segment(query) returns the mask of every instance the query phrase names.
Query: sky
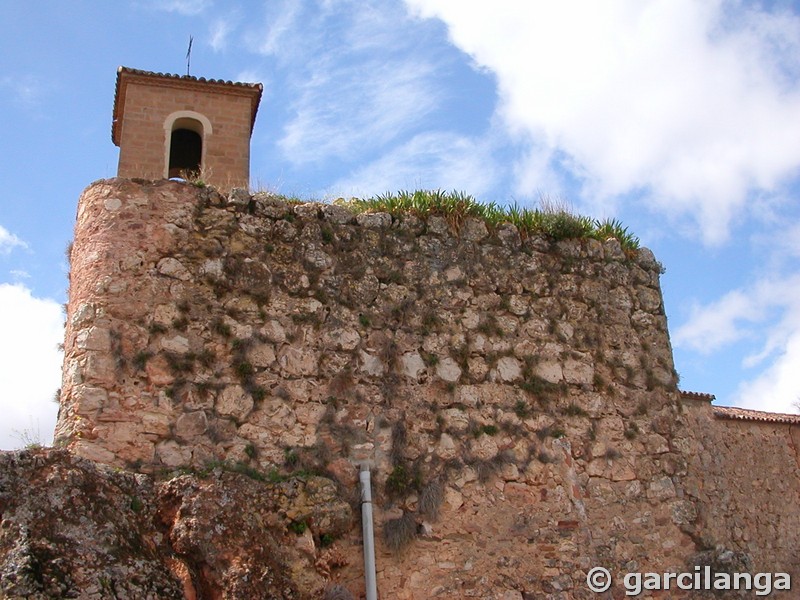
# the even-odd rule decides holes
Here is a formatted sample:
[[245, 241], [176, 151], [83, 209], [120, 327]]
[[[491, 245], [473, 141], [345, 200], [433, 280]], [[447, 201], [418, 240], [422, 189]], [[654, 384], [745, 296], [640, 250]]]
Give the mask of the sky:
[[798, 412], [800, 377], [800, 0], [495, 0], [189, 0], [7, 0], [0, 7], [0, 169], [0, 449], [13, 449], [34, 441], [50, 444], [58, 407], [52, 398], [59, 387], [68, 268], [64, 252], [72, 236], [78, 196], [91, 181], [115, 176], [119, 152], [109, 137], [117, 66], [185, 75], [187, 42], [192, 35], [191, 75], [265, 84], [252, 139], [251, 187], [311, 199], [366, 197], [390, 191], [439, 188], [466, 192], [483, 201], [534, 207], [541, 197], [560, 199], [581, 214], [621, 219], [667, 268], [661, 282], [681, 389], [715, 394], [717, 404], [781, 412]]

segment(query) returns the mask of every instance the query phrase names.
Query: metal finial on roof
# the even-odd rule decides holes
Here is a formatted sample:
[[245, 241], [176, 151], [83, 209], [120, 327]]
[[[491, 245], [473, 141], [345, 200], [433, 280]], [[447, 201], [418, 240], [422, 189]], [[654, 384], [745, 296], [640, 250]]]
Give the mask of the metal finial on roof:
[[188, 47], [186, 56], [187, 62], [187, 71], [186, 75], [189, 76], [190, 74], [190, 60], [193, 40], [193, 36], [191, 35], [190, 34]]

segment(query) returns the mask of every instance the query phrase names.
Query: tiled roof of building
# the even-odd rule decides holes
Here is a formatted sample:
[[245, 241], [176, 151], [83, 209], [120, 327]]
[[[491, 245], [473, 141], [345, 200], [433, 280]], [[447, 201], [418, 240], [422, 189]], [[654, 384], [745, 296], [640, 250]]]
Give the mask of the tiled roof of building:
[[236, 82], [185, 75], [181, 75], [149, 71], [120, 66], [117, 71], [112, 127], [112, 140], [115, 145], [119, 145], [119, 124], [121, 120], [121, 113], [124, 107], [125, 89], [129, 79], [153, 79], [169, 85], [175, 85], [180, 87], [197, 88], [218, 87], [220, 91], [243, 94], [252, 96], [252, 114], [251, 129], [254, 124], [264, 86], [260, 83], [252, 83]]
[[796, 414], [776, 413], [731, 407], [714, 406], [713, 411], [714, 416], [718, 418], [747, 421], [754, 421], [772, 423], [780, 423], [794, 425], [800, 425], [800, 415]]
[[688, 399], [712, 402], [715, 398], [714, 394], [686, 391], [681, 390], [680, 393], [683, 398]]
[[[794, 425], [800, 425], [800, 415], [796, 414], [777, 413], [738, 408], [736, 407], [712, 406], [713, 415], [717, 418], [724, 419], [773, 423], [782, 423]], [[685, 391], [681, 390], [680, 393], [682, 398], [686, 399], [709, 402], [713, 402], [715, 398], [714, 394]]]

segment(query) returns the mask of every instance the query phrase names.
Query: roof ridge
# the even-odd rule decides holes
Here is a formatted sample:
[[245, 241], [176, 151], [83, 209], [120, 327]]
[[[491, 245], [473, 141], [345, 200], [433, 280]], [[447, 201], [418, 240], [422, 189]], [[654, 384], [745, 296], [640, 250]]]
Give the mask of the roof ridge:
[[717, 406], [712, 406], [714, 417], [736, 420], [753, 421], [777, 423], [783, 423], [795, 425], [800, 425], [800, 414], [780, 413], [741, 408], [737, 407]]
[[242, 82], [210, 78], [200, 77], [189, 75], [182, 75], [171, 73], [165, 73], [122, 66], [118, 67], [118, 74], [123, 72], [136, 75], [147, 76], [198, 82], [251, 88], [258, 89], [263, 89], [263, 83]]

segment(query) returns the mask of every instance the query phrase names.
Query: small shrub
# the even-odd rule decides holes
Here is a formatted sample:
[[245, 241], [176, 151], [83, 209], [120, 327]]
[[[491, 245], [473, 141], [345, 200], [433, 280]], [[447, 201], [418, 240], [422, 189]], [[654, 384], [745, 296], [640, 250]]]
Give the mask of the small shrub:
[[386, 521], [383, 526], [383, 540], [389, 550], [396, 553], [402, 550], [410, 544], [416, 536], [417, 527], [415, 519], [411, 513], [404, 513], [401, 517]]
[[406, 447], [407, 439], [407, 429], [404, 422], [401, 420], [392, 425], [391, 450], [390, 457], [393, 465], [397, 466], [401, 464], [402, 458]]
[[230, 326], [221, 319], [217, 318], [212, 321], [211, 327], [212, 331], [226, 338], [232, 337], [232, 331]]
[[254, 401], [257, 402], [263, 401], [267, 394], [267, 390], [263, 386], [257, 385], [248, 385], [247, 390], [251, 395]]
[[437, 354], [424, 352], [423, 351], [422, 356], [423, 362], [429, 367], [435, 367], [439, 362], [439, 358]]
[[496, 425], [492, 424], [488, 424], [481, 427], [481, 433], [483, 433], [490, 436], [494, 436], [498, 433], [499, 429]]
[[202, 366], [207, 368], [211, 366], [216, 358], [215, 354], [212, 350], [204, 349], [197, 354], [197, 360]]
[[624, 436], [628, 439], [631, 440], [637, 437], [639, 431], [639, 427], [635, 422], [631, 422], [624, 432]]
[[421, 483], [421, 477], [419, 473], [416, 469], [410, 471], [403, 464], [398, 464], [392, 471], [387, 478], [385, 486], [386, 491], [389, 496], [394, 498], [402, 496], [412, 489], [419, 488]]
[[557, 459], [551, 454], [545, 450], [540, 450], [537, 455], [537, 459], [544, 464], [550, 464], [555, 463]]
[[163, 325], [159, 323], [154, 322], [149, 326], [149, 330], [151, 334], [162, 334], [168, 332], [167, 328]]
[[604, 456], [608, 461], [616, 460], [622, 456], [620, 452], [616, 448], [610, 447], [606, 449]]
[[523, 419], [527, 418], [530, 414], [530, 408], [528, 404], [523, 400], [517, 400], [514, 406], [514, 412], [518, 418]]
[[369, 327], [371, 323], [370, 319], [367, 315], [361, 314], [359, 316], [359, 322], [362, 327]]
[[285, 449], [284, 458], [285, 465], [290, 468], [294, 468], [298, 465], [300, 458], [296, 450], [288, 448]]
[[149, 359], [153, 357], [153, 353], [149, 351], [144, 350], [138, 352], [133, 358], [132, 362], [134, 367], [138, 370], [144, 370], [145, 367]]
[[574, 403], [570, 403], [563, 411], [564, 414], [568, 416], [587, 416], [587, 412], [581, 407]]
[[244, 452], [250, 459], [254, 459], [256, 457], [257, 451], [255, 446], [253, 443], [249, 443], [244, 447]]
[[133, 512], [137, 513], [141, 512], [144, 506], [143, 502], [139, 497], [133, 496], [130, 501], [130, 508]]
[[487, 484], [496, 470], [496, 465], [490, 460], [479, 460], [474, 462], [472, 466], [475, 469], [478, 481], [482, 484]]
[[252, 376], [256, 372], [252, 364], [246, 361], [242, 361], [235, 364], [235, 371], [239, 378], [244, 380]]
[[287, 526], [290, 530], [298, 535], [302, 535], [307, 529], [307, 524], [303, 521], [293, 521]]
[[183, 355], [175, 353], [165, 352], [164, 356], [172, 373], [177, 375], [178, 374], [189, 373], [193, 371], [194, 367], [195, 354], [189, 353]]

